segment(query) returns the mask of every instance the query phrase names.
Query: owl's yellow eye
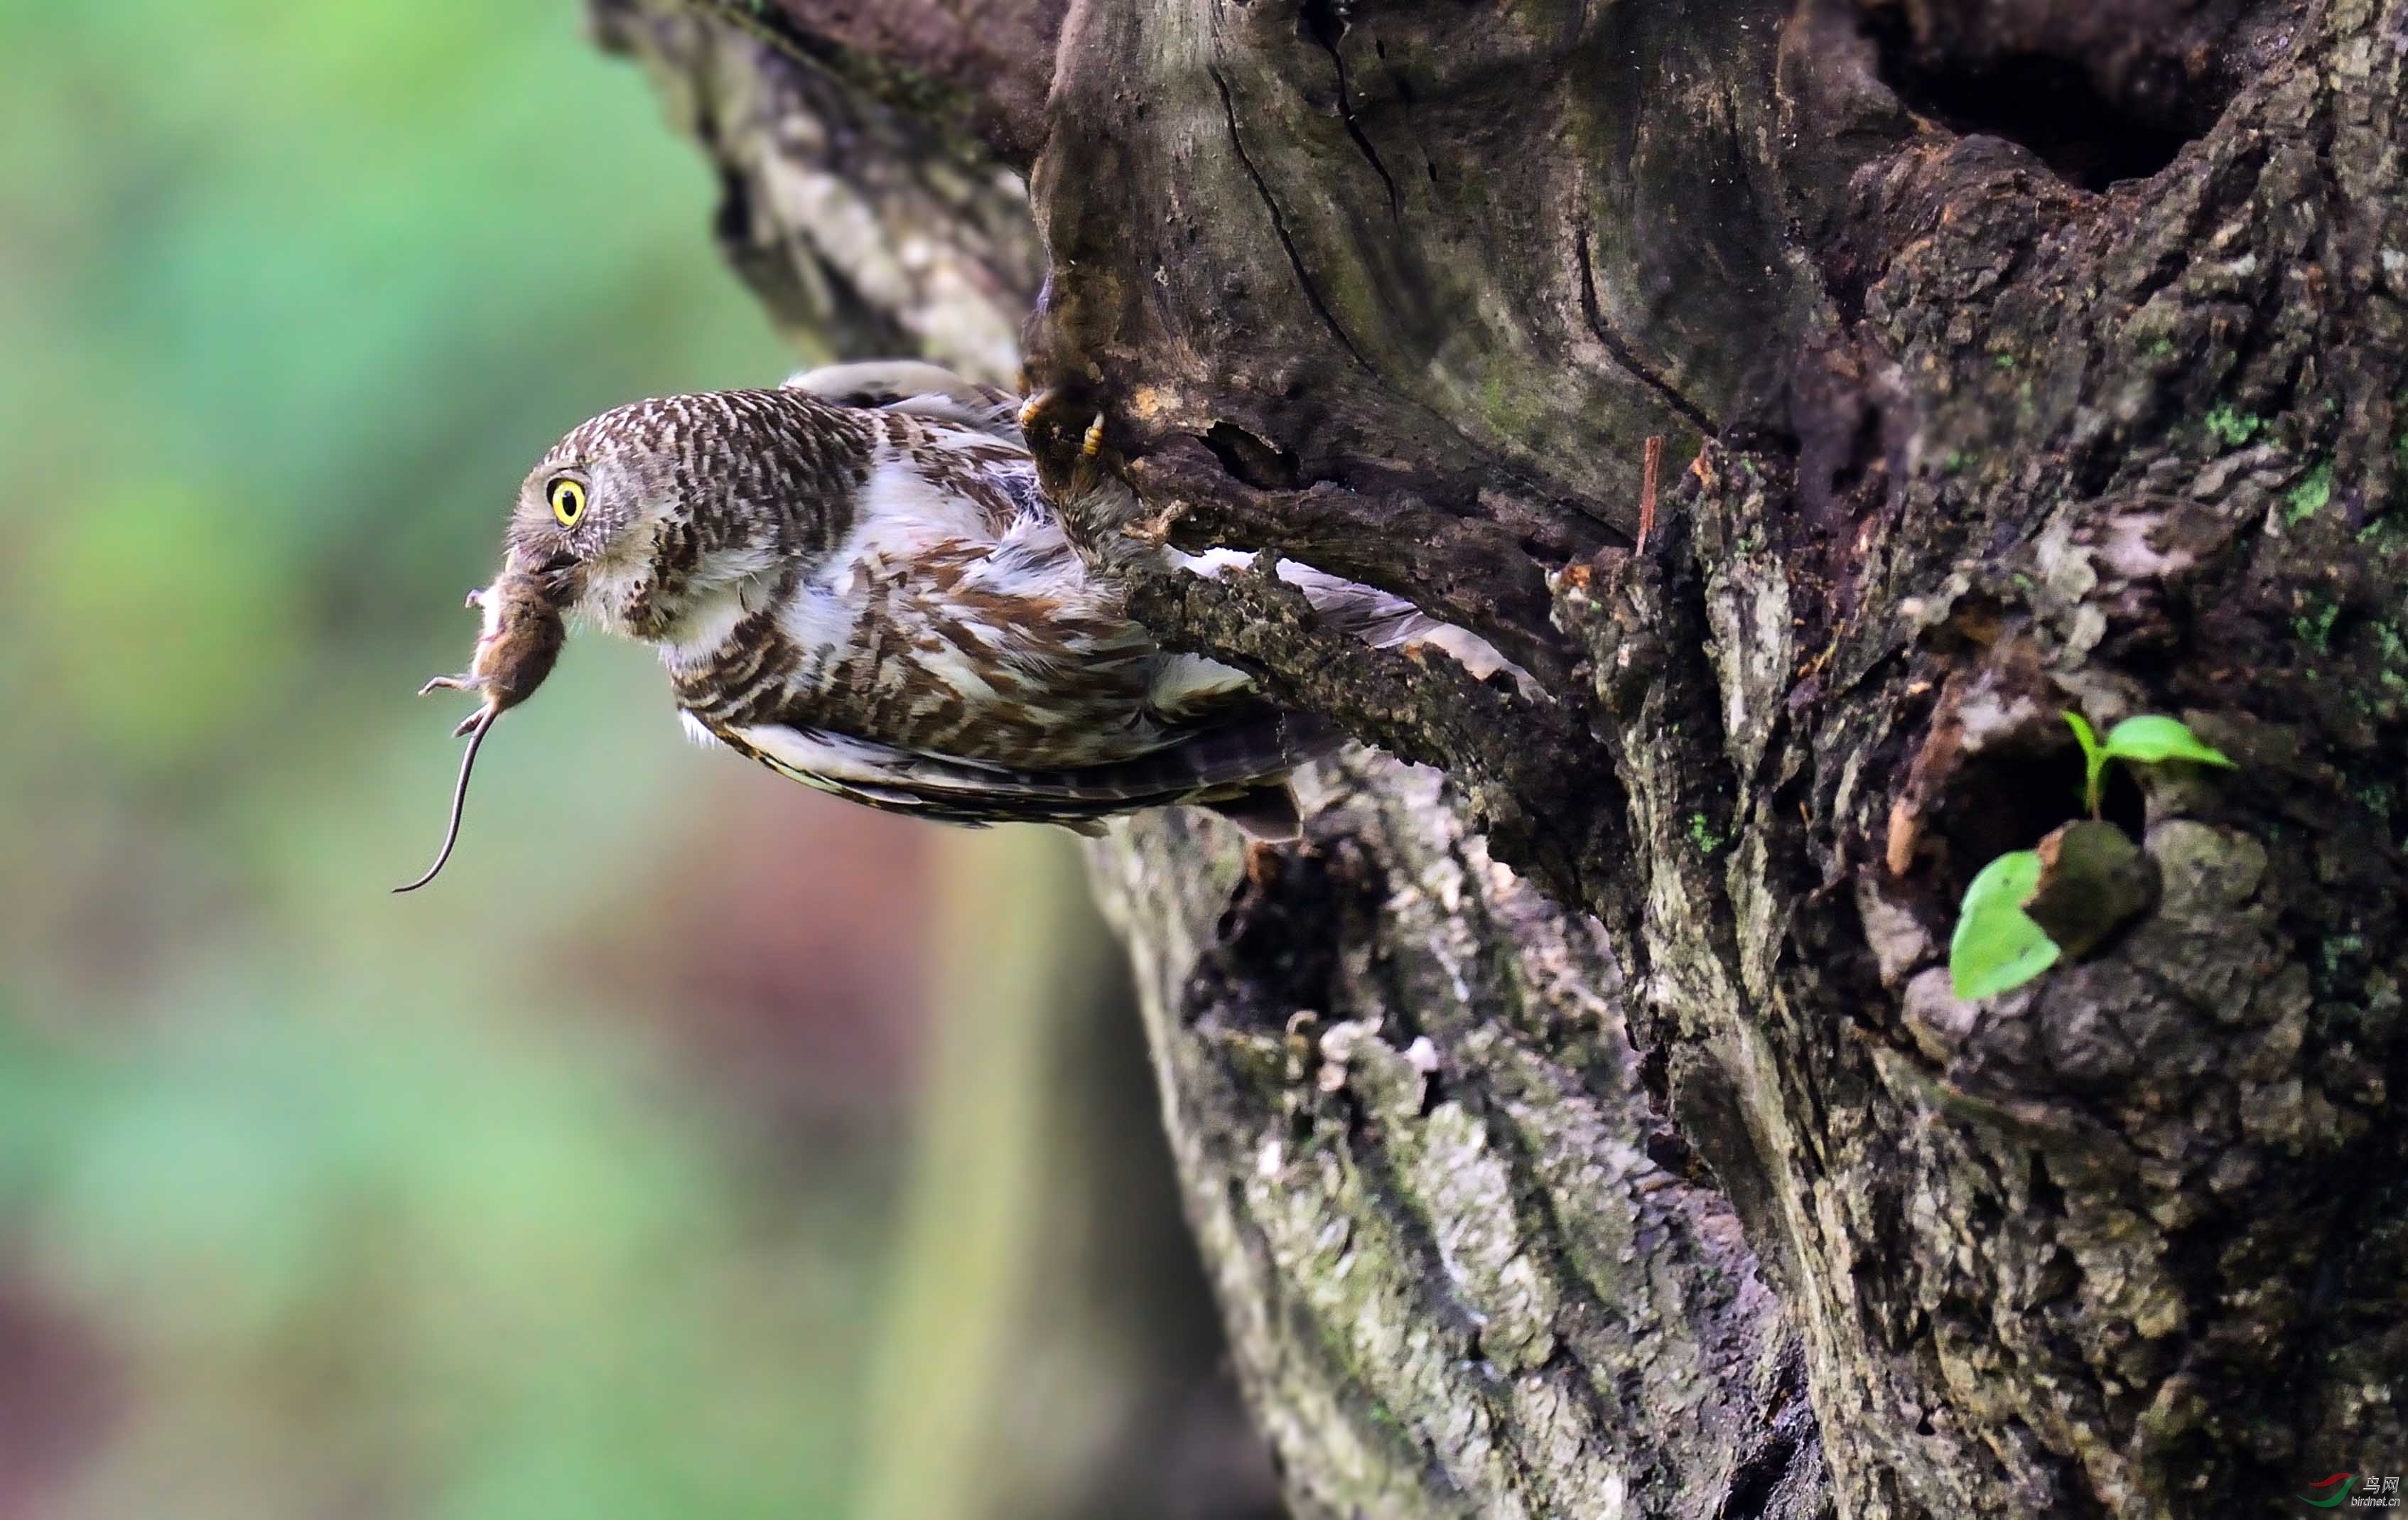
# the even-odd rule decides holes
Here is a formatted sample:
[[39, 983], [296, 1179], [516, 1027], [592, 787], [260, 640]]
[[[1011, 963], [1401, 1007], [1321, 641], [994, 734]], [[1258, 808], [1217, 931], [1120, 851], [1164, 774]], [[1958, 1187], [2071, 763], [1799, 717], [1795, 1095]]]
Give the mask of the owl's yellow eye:
[[581, 518], [587, 503], [587, 491], [582, 483], [573, 479], [564, 477], [553, 480], [549, 488], [550, 505], [556, 520], [563, 527], [574, 528]]

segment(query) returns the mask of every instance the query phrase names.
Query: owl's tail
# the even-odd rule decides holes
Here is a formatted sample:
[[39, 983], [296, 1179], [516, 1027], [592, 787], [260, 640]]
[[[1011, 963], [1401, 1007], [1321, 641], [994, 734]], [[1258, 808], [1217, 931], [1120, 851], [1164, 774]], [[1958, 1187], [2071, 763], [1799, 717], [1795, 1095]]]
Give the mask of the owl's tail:
[[1277, 811], [1293, 812], [1293, 804], [1259, 795], [1284, 786], [1295, 767], [1337, 752], [1344, 737], [1320, 719], [1255, 705], [1247, 714], [1186, 729], [1150, 753], [1106, 764], [1064, 770], [1022, 770], [978, 761], [899, 750], [831, 731], [767, 724], [710, 729], [715, 738], [799, 782], [866, 805], [940, 822], [971, 825], [1042, 821], [1094, 833], [1108, 817], [1164, 806], [1189, 804], [1223, 810], [1244, 826], [1268, 827]]
[[1158, 767], [1161, 779], [1181, 787], [1176, 800], [1209, 810], [1235, 824], [1250, 839], [1282, 844], [1302, 838], [1301, 817], [1288, 776], [1297, 767], [1333, 755], [1347, 743], [1345, 735], [1323, 720], [1302, 713], [1285, 712], [1203, 731], [1167, 749], [1114, 767], [1134, 782]]
[[1108, 773], [1112, 786], [1130, 795], [1143, 795], [1200, 805], [1232, 800], [1272, 782], [1282, 782], [1288, 773], [1304, 765], [1335, 754], [1348, 741], [1345, 735], [1325, 720], [1304, 713], [1266, 710], [1262, 715], [1204, 728], [1146, 754], [1083, 772], [1093, 777]]
[[[1476, 680], [1484, 681], [1499, 673], [1509, 674], [1526, 699], [1541, 700], [1541, 689], [1529, 675], [1487, 640], [1468, 630], [1432, 616], [1404, 598], [1293, 560], [1280, 559], [1275, 569], [1280, 580], [1302, 592], [1312, 608], [1331, 626], [1381, 649], [1429, 648], [1440, 651], [1465, 667]], [[1212, 550], [1200, 554], [1179, 556], [1182, 567], [1211, 580], [1251, 565], [1254, 556], [1236, 550]]]

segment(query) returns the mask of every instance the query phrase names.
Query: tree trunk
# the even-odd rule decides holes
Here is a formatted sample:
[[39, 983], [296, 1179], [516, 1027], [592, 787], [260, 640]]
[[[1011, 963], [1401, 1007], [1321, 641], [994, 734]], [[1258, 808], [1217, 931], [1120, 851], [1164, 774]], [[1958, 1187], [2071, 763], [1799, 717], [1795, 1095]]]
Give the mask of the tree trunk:
[[[2408, 1459], [2395, 1382], [2408, 1355], [2408, 1186], [2386, 1095], [2401, 1071], [2403, 712], [2408, 712], [2406, 0], [887, 0], [610, 1], [613, 34], [658, 61], [728, 179], [722, 234], [775, 306], [854, 349], [910, 344], [993, 375], [996, 325], [1023, 316], [1028, 380], [1059, 394], [1035, 441], [1055, 469], [1100, 409], [1107, 455], [1178, 543], [1267, 548], [1397, 590], [1493, 638], [1537, 677], [1544, 700], [1329, 636], [1269, 577], [1149, 585], [1143, 615], [1404, 760], [1339, 767], [1303, 848], [1249, 858], [1219, 825], [1175, 813], [1119, 830], [1092, 864], [1137, 961], [1174, 1152], [1249, 1396], [1299, 1514], [2232, 1514]], [[2080, 819], [2085, 766], [2064, 715], [2177, 714], [2239, 767], [2115, 767], [2097, 829], [2071, 831], [2034, 912], [2081, 953], [2006, 995], [1959, 1001], [1944, 963], [1960, 897], [1981, 867]]]

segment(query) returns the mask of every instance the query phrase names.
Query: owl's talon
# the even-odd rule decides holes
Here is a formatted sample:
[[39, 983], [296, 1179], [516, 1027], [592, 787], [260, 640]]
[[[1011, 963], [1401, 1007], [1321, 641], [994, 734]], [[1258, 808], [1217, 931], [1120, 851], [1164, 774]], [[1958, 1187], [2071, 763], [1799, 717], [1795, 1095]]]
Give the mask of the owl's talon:
[[1047, 387], [1033, 394], [1025, 400], [1018, 411], [1017, 421], [1024, 433], [1030, 431], [1036, 424], [1045, 409], [1059, 397], [1058, 388]]
[[[1018, 423], [1033, 448], [1039, 443], [1036, 434], [1046, 420], [1046, 413], [1060, 406], [1065, 394], [1059, 387], [1046, 387], [1026, 397], [1018, 410]], [[1086, 462], [1099, 458], [1106, 441], [1107, 413], [1097, 410], [1082, 434], [1080, 457]]]

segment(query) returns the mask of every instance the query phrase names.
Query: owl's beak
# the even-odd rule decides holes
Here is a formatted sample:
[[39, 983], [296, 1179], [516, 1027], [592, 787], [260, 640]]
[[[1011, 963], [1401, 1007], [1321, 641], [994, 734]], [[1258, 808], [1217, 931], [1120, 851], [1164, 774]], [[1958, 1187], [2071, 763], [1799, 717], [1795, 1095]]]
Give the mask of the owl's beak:
[[523, 605], [549, 604], [554, 610], [564, 613], [576, 603], [584, 587], [584, 566], [573, 555], [562, 550], [540, 555], [513, 544], [507, 551], [502, 572], [487, 594], [509, 588], [509, 595]]

